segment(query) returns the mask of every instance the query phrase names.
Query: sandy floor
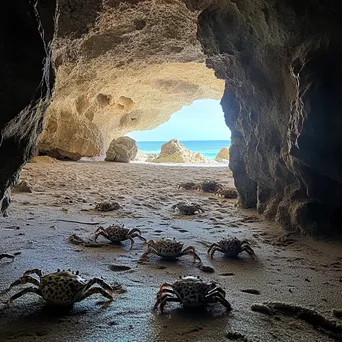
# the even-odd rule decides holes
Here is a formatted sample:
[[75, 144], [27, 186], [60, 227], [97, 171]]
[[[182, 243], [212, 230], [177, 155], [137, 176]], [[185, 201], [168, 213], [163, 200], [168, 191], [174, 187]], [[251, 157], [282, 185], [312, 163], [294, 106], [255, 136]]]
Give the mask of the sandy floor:
[[[34, 294], [21, 297], [8, 308], [0, 303], [0, 341], [92, 341], [253, 341], [335, 341], [302, 320], [282, 315], [271, 316], [251, 311], [251, 304], [272, 301], [289, 302], [316, 309], [332, 319], [331, 309], [342, 309], [342, 244], [315, 241], [308, 238], [280, 239], [283, 233], [271, 223], [263, 221], [254, 211], [244, 211], [235, 207], [235, 200], [227, 200], [202, 192], [177, 189], [177, 183], [187, 181], [199, 181], [210, 178], [232, 186], [233, 182], [226, 168], [186, 167], [173, 167], [154, 165], [83, 162], [69, 162], [53, 164], [28, 164], [22, 172], [22, 178], [32, 184], [33, 193], [14, 193], [9, 218], [0, 218], [0, 252], [21, 252], [12, 263], [5, 259], [0, 260], [0, 298], [3, 302], [16, 291], [5, 293], [4, 289], [27, 269], [39, 268], [48, 273], [60, 268], [71, 268], [79, 271], [86, 278], [97, 276], [108, 282], [121, 284], [126, 292], [117, 295], [109, 306], [100, 305], [101, 297], [93, 296], [77, 304], [69, 314], [58, 314], [45, 308], [41, 299]], [[175, 237], [195, 247], [205, 264], [214, 267], [215, 273], [204, 273], [194, 266], [190, 256], [184, 256], [177, 262], [162, 261], [153, 255], [146, 264], [136, 264], [145, 248], [138, 238], [132, 250], [128, 252], [129, 242], [124, 242], [121, 246], [85, 247], [68, 243], [69, 236], [74, 233], [85, 238], [90, 237], [98, 225], [108, 225], [113, 223], [123, 223], [128, 227], [137, 227], [148, 240], [166, 236]], [[184, 311], [177, 302], [166, 305], [164, 315], [156, 314], [152, 309], [159, 286], [166, 281], [172, 282], [180, 276], [189, 274], [198, 275], [207, 280], [215, 280], [225, 289], [233, 310], [228, 314], [220, 304], [210, 305], [207, 310]], [[218, 252], [212, 260], [207, 256], [206, 251], [209, 245], [227, 234], [249, 239], [259, 261], [254, 261], [246, 254], [235, 260], [225, 258]], [[198, 203], [205, 209], [205, 213], [189, 217], [173, 213], [170, 206], [185, 198]], [[124, 208], [107, 214], [94, 211], [94, 203], [110, 199], [118, 201]], [[241, 333], [241, 338], [227, 337], [229, 332]], [[260, 294], [241, 292], [247, 289], [259, 290]], [[67, 222], [62, 220], [80, 221], [85, 223]], [[101, 237], [98, 242], [106, 243]]]

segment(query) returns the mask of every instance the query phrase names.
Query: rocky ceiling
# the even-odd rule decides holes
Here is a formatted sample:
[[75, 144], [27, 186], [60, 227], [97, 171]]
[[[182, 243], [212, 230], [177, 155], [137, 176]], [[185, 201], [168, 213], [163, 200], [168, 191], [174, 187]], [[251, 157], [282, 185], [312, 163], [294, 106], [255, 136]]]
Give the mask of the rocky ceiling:
[[[60, 0], [59, 34], [53, 45], [54, 65], [58, 73], [53, 104], [49, 107], [39, 147], [74, 158], [97, 153], [112, 139], [109, 132], [115, 129], [114, 135], [138, 128], [151, 128], [165, 120], [181, 106], [203, 96], [219, 97], [223, 86], [204, 65], [203, 60], [226, 84], [221, 102], [227, 123], [232, 132], [230, 163], [241, 204], [244, 208], [254, 208], [289, 231], [323, 235], [341, 234], [340, 215], [342, 207], [342, 122], [341, 118], [342, 2], [333, 0], [140, 0], [121, 1], [117, 0]], [[50, 98], [53, 73], [50, 67], [50, 52], [53, 30], [54, 8], [52, 0], [39, 0], [35, 11], [31, 1], [22, 1], [20, 6], [3, 3], [1, 39], [1, 92], [3, 113], [0, 120], [0, 207], [4, 214], [9, 202], [8, 189], [14, 182], [23, 164], [32, 156], [46, 107]]]
[[106, 151], [111, 140], [131, 131], [151, 129], [156, 127], [169, 119], [171, 115], [182, 107], [202, 98], [221, 99], [224, 89], [224, 81], [216, 78], [213, 70], [206, 67], [204, 55], [196, 36], [198, 11], [190, 11], [182, 1], [165, 1], [157, 0], [135, 1], [81, 1], [61, 0], [59, 26], [58, 34], [53, 46], [53, 58], [56, 71], [56, 84], [52, 103], [47, 112], [43, 133], [39, 140], [39, 150], [51, 155], [78, 159], [83, 156], [96, 156]]

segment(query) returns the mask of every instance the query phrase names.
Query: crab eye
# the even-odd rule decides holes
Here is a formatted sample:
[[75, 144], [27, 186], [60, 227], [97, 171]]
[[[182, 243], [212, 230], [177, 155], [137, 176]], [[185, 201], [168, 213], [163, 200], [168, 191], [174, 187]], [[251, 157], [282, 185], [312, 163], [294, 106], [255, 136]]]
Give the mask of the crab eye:
[[57, 269], [57, 272], [60, 272], [60, 269]]

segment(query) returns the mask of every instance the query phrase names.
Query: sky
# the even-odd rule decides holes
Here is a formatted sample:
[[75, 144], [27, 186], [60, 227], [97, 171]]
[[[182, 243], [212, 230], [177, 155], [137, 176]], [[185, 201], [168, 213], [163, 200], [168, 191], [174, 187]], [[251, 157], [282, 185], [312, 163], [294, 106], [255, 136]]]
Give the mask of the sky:
[[226, 125], [224, 119], [224, 115], [219, 101], [210, 99], [212, 100], [198, 100], [194, 102], [189, 106], [185, 106], [180, 110], [172, 115], [169, 121], [152, 130], [144, 131], [136, 131], [126, 134], [137, 141], [168, 141], [172, 139], [176, 139], [181, 141], [206, 140], [230, 140], [230, 129]]

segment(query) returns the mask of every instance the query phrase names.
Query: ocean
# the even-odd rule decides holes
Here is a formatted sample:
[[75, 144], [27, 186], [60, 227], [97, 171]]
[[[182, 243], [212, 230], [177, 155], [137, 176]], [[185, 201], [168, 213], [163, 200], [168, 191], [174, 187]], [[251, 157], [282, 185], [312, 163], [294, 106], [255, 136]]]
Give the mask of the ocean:
[[[180, 143], [188, 149], [193, 152], [198, 152], [208, 158], [213, 160], [216, 156], [222, 147], [230, 147], [230, 140], [203, 140], [201, 141], [180, 141]], [[158, 154], [160, 153], [161, 145], [167, 142], [165, 141], [140, 141], [142, 142], [137, 141], [137, 145], [139, 150], [144, 152]]]

